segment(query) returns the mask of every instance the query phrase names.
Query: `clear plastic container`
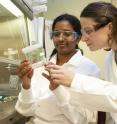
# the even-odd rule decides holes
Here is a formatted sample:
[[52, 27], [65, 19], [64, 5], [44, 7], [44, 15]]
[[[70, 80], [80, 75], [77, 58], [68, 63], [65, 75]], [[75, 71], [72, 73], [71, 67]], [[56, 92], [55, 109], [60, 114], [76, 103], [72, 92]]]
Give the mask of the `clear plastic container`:
[[31, 62], [33, 70], [35, 68], [37, 68], [44, 65], [45, 64], [47, 60], [45, 56], [45, 52], [44, 48], [43, 48], [38, 45], [33, 45], [22, 49], [22, 51], [25, 55], [27, 59]]

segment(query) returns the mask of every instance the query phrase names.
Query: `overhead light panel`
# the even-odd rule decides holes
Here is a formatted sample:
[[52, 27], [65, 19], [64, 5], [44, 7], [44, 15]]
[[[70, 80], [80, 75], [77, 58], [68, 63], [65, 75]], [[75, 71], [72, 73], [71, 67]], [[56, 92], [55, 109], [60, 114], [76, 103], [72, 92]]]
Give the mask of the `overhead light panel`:
[[0, 4], [3, 6], [14, 15], [17, 17], [24, 15], [23, 14], [20, 9], [15, 6], [15, 4], [13, 4], [11, 0], [0, 0]]

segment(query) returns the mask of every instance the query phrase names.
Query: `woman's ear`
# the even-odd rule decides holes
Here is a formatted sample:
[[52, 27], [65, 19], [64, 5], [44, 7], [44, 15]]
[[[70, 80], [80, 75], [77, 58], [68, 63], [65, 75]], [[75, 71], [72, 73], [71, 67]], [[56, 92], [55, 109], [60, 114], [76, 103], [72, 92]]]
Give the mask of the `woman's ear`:
[[112, 23], [110, 23], [112, 22], [108, 23], [107, 27], [108, 25], [107, 29], [108, 27], [108, 33], [107, 31], [109, 40], [113, 39], [112, 38]]
[[108, 24], [108, 30], [109, 32], [107, 33], [112, 34], [112, 27], [113, 27], [111, 22], [109, 23]]

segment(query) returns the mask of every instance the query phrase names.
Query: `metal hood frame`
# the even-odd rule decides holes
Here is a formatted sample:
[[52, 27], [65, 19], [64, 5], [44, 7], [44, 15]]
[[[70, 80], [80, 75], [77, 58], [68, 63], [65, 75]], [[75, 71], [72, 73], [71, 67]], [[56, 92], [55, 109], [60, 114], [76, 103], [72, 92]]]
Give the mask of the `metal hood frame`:
[[33, 17], [33, 11], [30, 5], [24, 0], [10, 0], [25, 14], [29, 19], [31, 19], [32, 21]]

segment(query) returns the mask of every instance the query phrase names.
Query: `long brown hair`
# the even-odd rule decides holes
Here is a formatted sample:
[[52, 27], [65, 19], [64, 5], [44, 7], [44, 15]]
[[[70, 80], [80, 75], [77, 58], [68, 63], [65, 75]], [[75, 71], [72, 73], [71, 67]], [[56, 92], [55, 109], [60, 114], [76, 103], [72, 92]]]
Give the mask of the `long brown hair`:
[[[80, 17], [87, 17], [92, 18], [97, 24], [98, 22], [97, 29], [98, 29], [104, 26], [110, 22], [112, 23], [112, 34], [111, 38], [112, 42], [110, 43], [114, 42], [116, 42], [117, 45], [117, 8], [110, 3], [104, 2], [94, 2], [92, 3], [91, 3], [85, 7], [81, 13]], [[108, 44], [111, 45], [109, 42]]]

